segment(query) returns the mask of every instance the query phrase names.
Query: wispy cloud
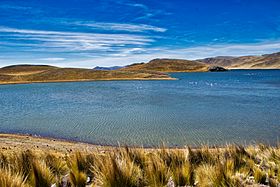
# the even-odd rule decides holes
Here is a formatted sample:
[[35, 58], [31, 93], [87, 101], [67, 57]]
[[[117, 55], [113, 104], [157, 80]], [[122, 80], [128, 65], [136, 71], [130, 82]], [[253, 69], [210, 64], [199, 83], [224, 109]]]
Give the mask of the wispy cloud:
[[47, 49], [56, 52], [66, 52], [89, 51], [93, 50], [96, 51], [117, 51], [121, 48], [129, 46], [139, 46], [137, 47], [148, 45], [155, 40], [148, 36], [132, 34], [117, 34], [119, 33], [111, 34], [90, 33], [84, 32], [63, 32], [57, 31], [35, 30], [20, 29], [4, 27], [0, 27], [0, 33], [3, 37], [8, 45], [22, 47], [22, 50], [39, 51]]
[[149, 31], [158, 32], [165, 32], [167, 29], [150, 25], [142, 24], [133, 24], [115, 23], [96, 22], [75, 22], [77, 23], [72, 23], [72, 24], [80, 26], [84, 26], [88, 27], [92, 29], [105, 30], [114, 31], [118, 31], [135, 32], [145, 32]]
[[1, 6], [0, 4], [0, 9], [4, 9], [5, 10], [9, 9], [14, 10], [24, 10], [22, 11], [26, 10], [30, 10], [33, 8], [31, 7], [22, 6], [12, 5], [6, 4], [2, 4]]
[[234, 56], [255, 55], [259, 55], [269, 53], [279, 52], [280, 50], [280, 41], [265, 41], [267, 42], [254, 43], [232, 44], [227, 44], [215, 45], [203, 46], [193, 47], [182, 49], [176, 50], [172, 53], [175, 57], [177, 55], [182, 57], [186, 57], [189, 59], [196, 59], [209, 57], [222, 56]]
[[[116, 2], [122, 5], [138, 9], [137, 13], [138, 12], [140, 12], [140, 15], [137, 17], [133, 19], [136, 20], [149, 20], [153, 19], [157, 16], [161, 15], [162, 16], [170, 15], [171, 13], [166, 11], [166, 10], [156, 8], [152, 8], [142, 3], [136, 3], [133, 1], [123, 1], [121, 0]], [[157, 20], [156, 18], [155, 20]]]
[[41, 58], [38, 60], [49, 61], [64, 61], [65, 59], [66, 58], [55, 57], [52, 57], [48, 58]]

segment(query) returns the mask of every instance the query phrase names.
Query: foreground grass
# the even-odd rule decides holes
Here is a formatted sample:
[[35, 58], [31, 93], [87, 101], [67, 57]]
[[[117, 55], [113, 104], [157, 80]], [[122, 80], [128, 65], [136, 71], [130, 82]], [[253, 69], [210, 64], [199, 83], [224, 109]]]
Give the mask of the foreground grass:
[[222, 186], [258, 186], [262, 184], [269, 186], [279, 186], [280, 180], [280, 148], [259, 145], [257, 146], [250, 146], [245, 148], [240, 146], [228, 146], [224, 148], [220, 148], [210, 149], [206, 147], [199, 149], [170, 149], [162, 148], [156, 149], [122, 148], [115, 148], [105, 151], [82, 152], [68, 153], [39, 152], [35, 150], [17, 151], [0, 151], [0, 187], [27, 187], [31, 186], [40, 187], [63, 187], [106, 186], [104, 187], [147, 186], [159, 187], [164, 186], [211, 186], [215, 187]]

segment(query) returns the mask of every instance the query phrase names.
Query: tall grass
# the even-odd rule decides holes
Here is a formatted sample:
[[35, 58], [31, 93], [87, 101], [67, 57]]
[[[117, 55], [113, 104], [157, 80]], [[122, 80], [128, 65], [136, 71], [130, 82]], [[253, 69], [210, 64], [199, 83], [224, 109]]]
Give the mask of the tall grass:
[[26, 187], [30, 186], [25, 183], [25, 179], [21, 174], [13, 173], [12, 174], [11, 170], [5, 169], [0, 169], [0, 186], [3, 187]]
[[54, 182], [55, 184], [55, 179], [53, 173], [52, 173], [50, 168], [46, 165], [45, 161], [34, 160], [32, 164], [32, 169], [31, 182], [30, 182], [32, 186], [37, 187], [50, 187]]
[[0, 186], [6, 187], [10, 186], [15, 187], [35, 186], [46, 187], [54, 186], [58, 187], [62, 186], [71, 187], [99, 186], [110, 187], [124, 187], [128, 186], [132, 187], [149, 186], [153, 187], [168, 186], [212, 186], [216, 187], [220, 186], [224, 187], [237, 186], [257, 186], [261, 184], [272, 186], [280, 186], [280, 148], [262, 145], [245, 147], [239, 146], [229, 146], [222, 148], [213, 148], [203, 147], [199, 149], [192, 149], [188, 147], [184, 149], [169, 149], [164, 147], [157, 149], [130, 148], [126, 147], [113, 148], [105, 151], [83, 152], [69, 153], [71, 154], [57, 153], [55, 154], [50, 152], [44, 153], [27, 150], [22, 152], [18, 151], [13, 152], [2, 150], [0, 152]]

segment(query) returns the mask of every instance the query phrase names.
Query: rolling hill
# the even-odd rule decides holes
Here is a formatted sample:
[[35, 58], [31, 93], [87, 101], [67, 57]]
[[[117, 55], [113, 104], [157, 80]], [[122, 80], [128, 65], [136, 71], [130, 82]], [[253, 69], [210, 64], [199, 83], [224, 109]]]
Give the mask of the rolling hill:
[[173, 79], [166, 74], [160, 72], [146, 71], [128, 71], [114, 70], [110, 71], [102, 70], [83, 69], [79, 68], [61, 68], [52, 66], [40, 65], [14, 65], [0, 68], [0, 84], [22, 83], [45, 82], [57, 82], [80, 81], [105, 80], [142, 80]]
[[147, 70], [151, 71], [166, 72], [204, 72], [208, 71], [209, 65], [206, 64], [201, 62], [187, 60], [175, 59], [155, 59], [145, 63], [133, 64], [122, 68], [122, 70], [129, 71]]
[[213, 65], [222, 66], [226, 68], [233, 69], [280, 69], [280, 52], [277, 53], [269, 54], [258, 56], [251, 56], [231, 57], [222, 57], [224, 56], [218, 57], [209, 58], [198, 60], [196, 61], [210, 65]]
[[244, 56], [238, 57], [222, 56], [197, 60], [167, 59], [156, 59], [152, 60], [147, 63], [138, 63], [129, 65], [115, 70], [100, 68], [93, 69], [71, 68], [63, 68], [46, 65], [13, 65], [0, 68], [0, 84], [22, 83], [43, 82], [57, 82], [80, 81], [107, 80], [160, 80], [164, 79], [168, 80], [173, 79], [165, 72], [196, 72], [219, 71], [226, 71], [222, 67], [229, 69], [280, 69], [280, 52], [276, 53], [257, 56]]

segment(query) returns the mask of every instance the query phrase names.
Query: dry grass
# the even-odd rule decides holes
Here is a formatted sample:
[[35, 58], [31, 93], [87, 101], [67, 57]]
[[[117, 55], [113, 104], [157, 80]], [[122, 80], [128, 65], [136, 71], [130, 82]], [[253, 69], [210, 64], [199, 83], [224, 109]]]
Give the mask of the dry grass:
[[206, 147], [199, 149], [170, 149], [164, 148], [154, 149], [132, 148], [112, 148], [111, 150], [86, 152], [66, 153], [51, 153], [32, 151], [0, 151], [0, 187], [12, 186], [16, 187], [21, 186], [62, 186], [73, 187], [95, 186], [116, 187], [165, 186], [212, 186], [216, 187], [221, 186], [257, 186], [261, 184], [272, 186], [276, 186], [280, 184], [280, 148], [261, 145], [245, 147], [239, 146], [228, 146], [224, 148], [220, 148], [210, 149]]
[[14, 84], [18, 83], [53, 82], [61, 82], [82, 81], [105, 80], [170, 80], [172, 79], [168, 74], [154, 71], [149, 71], [141, 70], [135, 71], [113, 70], [114, 71], [100, 70], [87, 69], [77, 68], [60, 68], [51, 66], [31, 65], [17, 65], [1, 68], [0, 69], [0, 84]]
[[204, 72], [208, 71], [208, 65], [204, 63], [202, 63], [198, 61], [194, 61], [178, 59], [156, 59], [152, 60], [147, 63], [143, 63], [133, 64], [125, 67], [120, 70], [131, 71], [140, 71], [138, 70], [165, 72]]

